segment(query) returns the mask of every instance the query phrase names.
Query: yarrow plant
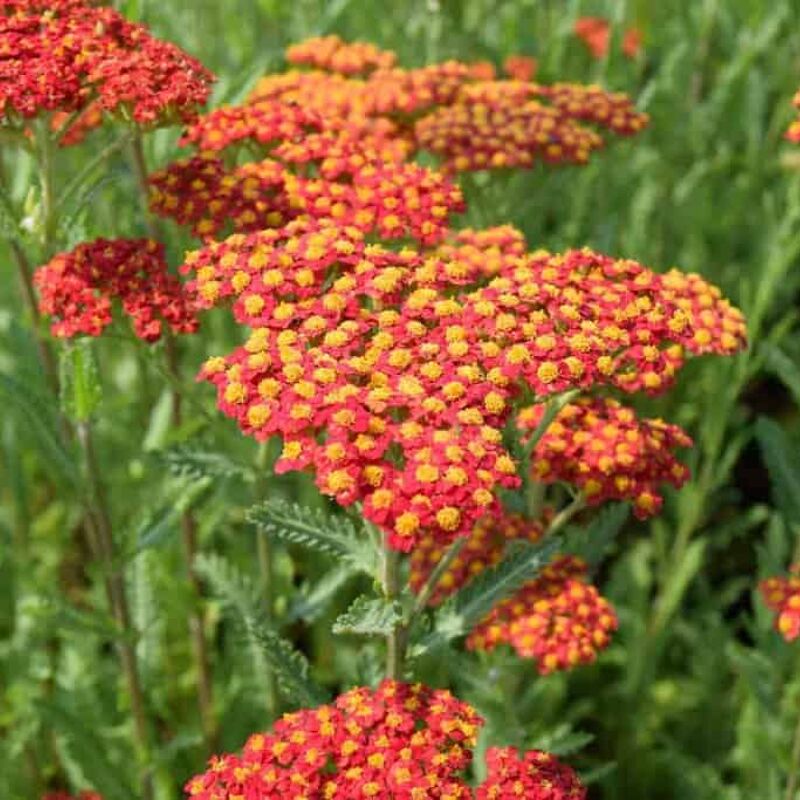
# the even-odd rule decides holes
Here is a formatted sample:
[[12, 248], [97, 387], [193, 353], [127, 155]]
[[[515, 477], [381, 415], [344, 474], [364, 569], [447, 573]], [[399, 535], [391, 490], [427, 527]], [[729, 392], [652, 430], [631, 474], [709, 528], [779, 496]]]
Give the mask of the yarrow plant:
[[[586, 163], [611, 135], [632, 137], [649, 123], [630, 98], [594, 85], [536, 83], [536, 61], [512, 54], [498, 79], [493, 64], [452, 61], [405, 69], [391, 51], [329, 35], [290, 46], [287, 71], [261, 78], [244, 102], [202, 113], [212, 76], [193, 58], [104, 6], [78, 0], [0, 3], [0, 102], [4, 131], [38, 163], [40, 179], [35, 276], [23, 248], [14, 246], [32, 317], [48, 317], [52, 336], [65, 342], [67, 438], [74, 436], [84, 457], [86, 541], [103, 570], [131, 706], [143, 798], [153, 797], [154, 747], [131, 617], [90, 424], [96, 404], [84, 341], [108, 330], [118, 305], [143, 343], [164, 339], [165, 373], [179, 385], [175, 336], [199, 332], [204, 313], [220, 307], [241, 334], [240, 345], [204, 360], [197, 377], [214, 388], [218, 409], [262, 447], [253, 480], [261, 501], [246, 517], [259, 529], [259, 579], [266, 602], [256, 615], [246, 589], [230, 593], [251, 637], [263, 644], [273, 679], [293, 712], [270, 700], [271, 729], [250, 736], [239, 755], [213, 756], [206, 771], [185, 783], [186, 796], [203, 800], [258, 798], [447, 798], [581, 800], [587, 794], [574, 770], [539, 749], [489, 747], [473, 781], [472, 754], [482, 722], [476, 710], [447, 691], [412, 682], [425, 657], [461, 640], [469, 653], [507, 647], [544, 676], [594, 662], [621, 622], [594, 584], [593, 565], [572, 551], [562, 533], [591, 525], [604, 502], [629, 502], [640, 519], [659, 513], [665, 483], [679, 489], [691, 476], [678, 456], [692, 441], [677, 425], [638, 416], [627, 396], [664, 394], [690, 357], [735, 355], [747, 342], [742, 314], [699, 274], [653, 270], [637, 261], [577, 248], [557, 254], [531, 247], [512, 225], [465, 229], [458, 222], [470, 199], [459, 183], [461, 173]], [[276, 538], [340, 559], [345, 577], [366, 572], [376, 586], [335, 621], [334, 632], [371, 637], [385, 649], [384, 679], [345, 692], [324, 705], [303, 658], [276, 630], [271, 546]], [[147, 238], [97, 239], [58, 253], [62, 241], [52, 171], [55, 144], [78, 146], [103, 122], [118, 122], [125, 132], [112, 148], [131, 144], [132, 168], [144, 201]], [[264, 466], [269, 442], [278, 443], [274, 472], [305, 474], [340, 510], [328, 516], [281, 501]], [[198, 678], [198, 707], [207, 751], [216, 751], [216, 725], [205, 620], [196, 606], [189, 627]], [[141, 147], [141, 133], [171, 123], [182, 124], [182, 157], [148, 174]], [[196, 596], [203, 576], [229, 589], [232, 575], [197, 554], [195, 517], [180, 509], [187, 577]], [[198, 241], [175, 273], [167, 262], [162, 219], [182, 227]], [[172, 385], [172, 427], [181, 429], [181, 393]], [[782, 603], [785, 596], [772, 586], [767, 602]]]

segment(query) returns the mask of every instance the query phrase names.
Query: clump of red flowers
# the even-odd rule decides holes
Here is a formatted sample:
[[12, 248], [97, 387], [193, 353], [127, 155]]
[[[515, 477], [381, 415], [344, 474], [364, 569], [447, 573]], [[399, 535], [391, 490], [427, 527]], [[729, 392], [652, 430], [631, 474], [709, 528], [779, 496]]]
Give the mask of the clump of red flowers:
[[172, 44], [153, 37], [144, 26], [129, 22], [114, 9], [84, 0], [52, 0], [48, 2], [5, 0], [0, 6], [0, 116], [12, 124], [48, 112], [80, 112], [93, 107], [93, 116], [83, 118], [79, 131], [99, 122], [101, 112], [112, 113], [144, 125], [190, 119], [207, 100], [212, 76], [199, 62]]
[[[589, 504], [593, 505], [612, 500], [632, 500], [635, 515], [643, 519], [656, 513], [664, 501], [658, 491], [659, 484], [667, 482], [678, 488], [689, 479], [689, 469], [675, 459], [674, 450], [691, 446], [692, 440], [677, 426], [668, 424], [659, 419], [639, 419], [633, 410], [612, 399], [586, 397], [564, 406], [534, 448], [531, 463], [532, 476], [535, 481], [546, 484], [561, 482], [577, 486]], [[523, 430], [535, 430], [546, 410], [542, 404], [522, 410], [517, 422]]]
[[[607, 19], [600, 17], [587, 17], [578, 18], [574, 25], [574, 33], [585, 45], [593, 57], [597, 59], [603, 58], [609, 51], [611, 36], [611, 25]], [[621, 48], [622, 52], [628, 59], [635, 59], [641, 51], [642, 37], [638, 29], [631, 27], [624, 31]]]
[[112, 300], [119, 299], [125, 314], [131, 318], [135, 334], [144, 341], [154, 341], [161, 336], [164, 322], [176, 333], [193, 333], [198, 325], [194, 303], [184, 292], [180, 281], [168, 272], [163, 245], [147, 239], [99, 239], [78, 246], [71, 251], [59, 254], [35, 272], [34, 281], [40, 296], [39, 307], [42, 314], [52, 317], [51, 330], [56, 337], [67, 338], [82, 335], [99, 336], [112, 320]]
[[286, 59], [290, 64], [309, 66], [346, 75], [354, 75], [369, 72], [376, 69], [387, 69], [393, 67], [396, 61], [396, 53], [383, 50], [370, 43], [360, 42], [347, 43], [335, 35], [314, 37], [297, 44], [289, 46], [286, 51]]
[[500, 800], [522, 796], [542, 800], [580, 800], [586, 795], [575, 772], [549, 755], [535, 750], [520, 756], [511, 748], [494, 749], [487, 760], [488, 778], [474, 793], [461, 776], [472, 760], [472, 752], [482, 720], [471, 707], [446, 691], [386, 680], [375, 691], [361, 686], [344, 693], [333, 704], [283, 715], [270, 732], [251, 735], [240, 754], [212, 757], [207, 771], [189, 780], [184, 789], [193, 800], [235, 800], [239, 798], [340, 798], [346, 800], [405, 798], [416, 800], [490, 798]]
[[789, 576], [774, 576], [761, 581], [759, 587], [764, 601], [768, 608], [775, 613], [774, 627], [788, 643], [800, 638], [800, 564], [795, 564], [791, 567]]
[[521, 658], [532, 658], [537, 663], [539, 674], [545, 674], [594, 662], [598, 652], [608, 646], [612, 632], [617, 628], [617, 618], [612, 606], [586, 579], [587, 565], [574, 556], [561, 556], [543, 569], [539, 576], [511, 597], [500, 602], [467, 638], [467, 649], [492, 650], [500, 644], [510, 644]]

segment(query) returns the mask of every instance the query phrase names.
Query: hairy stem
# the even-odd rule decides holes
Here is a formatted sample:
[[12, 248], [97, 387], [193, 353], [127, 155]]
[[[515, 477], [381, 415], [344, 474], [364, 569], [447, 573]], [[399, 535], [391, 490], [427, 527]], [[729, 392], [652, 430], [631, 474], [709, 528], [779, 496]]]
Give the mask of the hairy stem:
[[153, 800], [152, 776], [150, 769], [151, 752], [149, 728], [145, 701], [135, 647], [135, 632], [130, 613], [124, 579], [117, 564], [111, 521], [96, 456], [91, 425], [87, 420], [77, 424], [77, 436], [81, 449], [88, 489], [87, 514], [91, 528], [91, 544], [106, 573], [106, 590], [113, 615], [122, 635], [118, 643], [119, 656], [131, 706], [135, 741], [141, 766], [142, 800]]
[[150, 211], [149, 201], [150, 191], [148, 180], [148, 175], [141, 133], [136, 129], [132, 134], [130, 147], [132, 164], [143, 208], [145, 223], [150, 237], [154, 239], [161, 238], [158, 224]]
[[436, 589], [442, 577], [447, 570], [457, 558], [467, 541], [467, 537], [459, 537], [450, 546], [436, 565], [434, 569], [429, 576], [418, 596], [414, 606], [413, 614], [416, 615], [422, 612]]

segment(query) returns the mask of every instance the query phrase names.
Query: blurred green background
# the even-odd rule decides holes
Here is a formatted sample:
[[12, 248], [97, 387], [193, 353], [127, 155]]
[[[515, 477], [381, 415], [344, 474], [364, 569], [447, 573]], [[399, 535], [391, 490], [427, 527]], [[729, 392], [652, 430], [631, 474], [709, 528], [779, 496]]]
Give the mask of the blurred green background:
[[[542, 679], [506, 655], [457, 657], [427, 666], [431, 680], [452, 684], [488, 718], [492, 742], [535, 745], [562, 753], [591, 781], [590, 798], [663, 800], [792, 800], [785, 790], [800, 707], [800, 653], [780, 641], [754, 591], [758, 578], [785, 570], [800, 524], [794, 487], [800, 487], [796, 431], [800, 384], [798, 293], [800, 286], [800, 148], [782, 141], [800, 79], [800, 5], [797, 0], [677, 0], [614, 2], [582, 0], [433, 0], [391, 3], [380, 0], [125, 0], [117, 8], [189, 51], [218, 74], [213, 103], [239, 101], [260, 75], [283, 67], [282, 48], [309, 35], [335, 33], [393, 49], [408, 67], [450, 58], [500, 63], [511, 53], [535, 56], [540, 81], [596, 82], [633, 95], [652, 120], [643, 136], [611, 143], [584, 168], [546, 169], [464, 181], [471, 207], [464, 224], [516, 224], [533, 246], [556, 250], [585, 244], [613, 255], [633, 257], [660, 271], [675, 265], [715, 281], [748, 316], [752, 349], [737, 359], [692, 363], [674, 393], [639, 407], [687, 427], [698, 446], [688, 457], [696, 479], [679, 493], [670, 493], [662, 516], [651, 523], [629, 523], [597, 580], [620, 612], [620, 630], [610, 651], [593, 667]], [[73, 548], [76, 509], [48, 484], [56, 472], [29, 417], [10, 408], [1, 421], [0, 529], [7, 545], [0, 550], [0, 733], [0, 798], [29, 798], [32, 781], [118, 786], [113, 797], [130, 798], [124, 703], [117, 694], [114, 660], [107, 653], [108, 620], [97, 617], [87, 596], [63, 597], [86, 556]], [[159, 797], [177, 796], [180, 783], [202, 767], [203, 754], [192, 709], [193, 678], [183, 627], [187, 597], [172, 528], [158, 525], [157, 509], [174, 500], [164, 466], [152, 453], [168, 443], [166, 394], [154, 355], [111, 337], [98, 348], [106, 396], [98, 426], [101, 454], [126, 549], [148, 697], [160, 722]], [[215, 677], [224, 748], [236, 749], [249, 731], [264, 727], [262, 666], [235, 634], [216, 624], [221, 610], [214, 608]], [[223, 316], [212, 316], [204, 341], [186, 345], [184, 368], [190, 402], [202, 411], [181, 435], [201, 434], [234, 461], [251, 463], [256, 448], [218, 420], [208, 387], [190, 387], [192, 375], [208, 352], [223, 352], [238, 336]], [[236, 476], [220, 477], [202, 502], [201, 549], [220, 552], [246, 573], [254, 554], [253, 534], [241, 517], [250, 496]], [[144, 234], [129, 168], [120, 156], [69, 229], [70, 243], [97, 235]], [[327, 630], [339, 604], [304, 617], [288, 603], [281, 611], [288, 634], [310, 655], [318, 677], [331, 687], [371, 676], [355, 641], [331, 651]], [[36, 384], [32, 343], [14, 317], [18, 296], [6, 252], [0, 249], [0, 367]], [[282, 594], [305, 599], [325, 565], [277, 553]], [[583, 14], [605, 16], [615, 25], [609, 56], [595, 61], [573, 34], [574, 21]], [[178, 131], [165, 129], [148, 138], [145, 153], [152, 168], [176, 156]], [[20, 202], [31, 177], [27, 161], [2, 152]], [[642, 31], [642, 53], [632, 61], [620, 53], [621, 32], [631, 25]], [[64, 181], [88, 156], [91, 146], [63, 155]], [[173, 234], [168, 246], [175, 264], [189, 242]], [[285, 480], [284, 491], [314, 497], [307, 487]], [[24, 528], [34, 546], [20, 557], [19, 531]], [[61, 639], [56, 661], [47, 647]]]

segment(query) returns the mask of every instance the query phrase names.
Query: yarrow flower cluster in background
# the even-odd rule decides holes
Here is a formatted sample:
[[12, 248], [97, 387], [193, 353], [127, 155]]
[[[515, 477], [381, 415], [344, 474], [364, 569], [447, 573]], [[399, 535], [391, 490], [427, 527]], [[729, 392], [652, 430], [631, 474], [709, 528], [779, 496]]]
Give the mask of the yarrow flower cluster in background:
[[586, 794], [575, 773], [550, 755], [535, 750], [521, 755], [511, 748], [495, 748], [487, 756], [488, 777], [474, 793], [461, 776], [470, 763], [481, 720], [473, 709], [444, 690], [433, 690], [422, 685], [385, 681], [375, 690], [358, 687], [340, 696], [333, 704], [287, 714], [273, 726], [272, 732], [251, 735], [241, 754], [213, 757], [207, 771], [186, 783], [187, 796], [196, 800], [234, 800], [238, 798], [339, 798], [343, 800], [405, 798], [409, 800], [487, 798], [498, 800], [523, 797], [538, 800], [580, 800]]
[[775, 628], [787, 642], [791, 642], [800, 637], [800, 564], [795, 564], [791, 567], [789, 576], [773, 576], [762, 581], [759, 587], [764, 601], [768, 608], [775, 613]]
[[71, 138], [78, 141], [88, 128], [100, 122], [102, 112], [118, 115], [146, 125], [175, 120], [189, 120], [207, 99], [212, 76], [201, 64], [170, 43], [155, 39], [143, 25], [131, 23], [111, 8], [83, 0], [49, 0], [45, 3], [26, 0], [2, 0], [0, 6], [0, 115], [6, 125], [23, 125], [26, 119], [48, 112], [86, 112], [76, 120], [80, 132]]
[[198, 325], [194, 302], [185, 294], [181, 282], [167, 271], [163, 245], [149, 239], [99, 239], [78, 246], [71, 251], [59, 254], [35, 272], [34, 281], [39, 291], [41, 312], [53, 318], [51, 328], [54, 335], [61, 338], [70, 338], [80, 335], [99, 336], [112, 321], [112, 300], [119, 300], [125, 314], [131, 318], [136, 336], [146, 341], [153, 341], [161, 337], [164, 322], [176, 333], [194, 333]]
[[[576, 19], [574, 26], [574, 33], [584, 44], [595, 59], [601, 59], [609, 53], [611, 38], [611, 25], [608, 19], [600, 17], [587, 17]], [[629, 59], [634, 59], [640, 54], [642, 37], [640, 31], [632, 26], [624, 31], [621, 46], [622, 53]]]

